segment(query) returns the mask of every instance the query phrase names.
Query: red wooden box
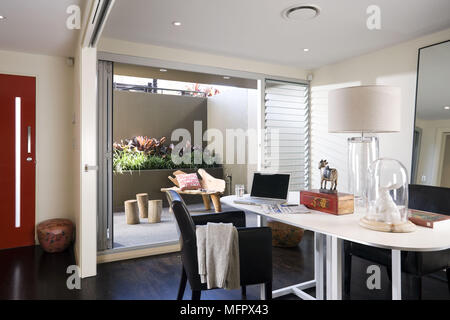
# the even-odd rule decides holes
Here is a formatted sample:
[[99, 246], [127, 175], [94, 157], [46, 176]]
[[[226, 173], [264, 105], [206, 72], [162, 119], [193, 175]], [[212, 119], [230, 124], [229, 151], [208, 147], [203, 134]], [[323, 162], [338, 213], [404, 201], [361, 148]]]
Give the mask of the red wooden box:
[[354, 212], [354, 197], [352, 194], [340, 193], [324, 193], [317, 190], [311, 190], [309, 191], [300, 191], [300, 203], [311, 209], [331, 214], [338, 215], [350, 214]]

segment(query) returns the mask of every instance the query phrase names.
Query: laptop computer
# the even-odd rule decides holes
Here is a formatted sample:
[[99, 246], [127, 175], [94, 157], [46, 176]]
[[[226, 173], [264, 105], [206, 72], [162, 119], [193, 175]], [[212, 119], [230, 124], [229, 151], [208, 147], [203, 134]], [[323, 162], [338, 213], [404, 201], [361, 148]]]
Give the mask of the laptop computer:
[[234, 202], [240, 204], [256, 205], [269, 204], [281, 204], [287, 202], [290, 174], [276, 174], [254, 173], [252, 187], [250, 196], [235, 199]]

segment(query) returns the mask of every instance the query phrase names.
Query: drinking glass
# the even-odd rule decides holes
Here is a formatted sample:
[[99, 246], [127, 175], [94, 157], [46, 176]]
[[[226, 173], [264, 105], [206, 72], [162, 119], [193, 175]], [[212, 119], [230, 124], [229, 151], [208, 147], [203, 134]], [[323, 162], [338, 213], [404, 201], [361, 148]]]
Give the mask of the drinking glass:
[[244, 185], [240, 184], [236, 184], [235, 187], [235, 195], [238, 197], [243, 197], [244, 195], [245, 189]]

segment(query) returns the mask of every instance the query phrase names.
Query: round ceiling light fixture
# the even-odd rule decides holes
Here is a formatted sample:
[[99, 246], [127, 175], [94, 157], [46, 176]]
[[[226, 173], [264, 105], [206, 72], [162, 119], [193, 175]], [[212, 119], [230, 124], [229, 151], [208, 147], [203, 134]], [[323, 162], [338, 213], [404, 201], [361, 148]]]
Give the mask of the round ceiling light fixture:
[[182, 25], [183, 24], [179, 21], [173, 21], [172, 24], [173, 26], [178, 27]]
[[450, 110], [450, 106], [444, 106], [445, 111], [446, 110]]
[[291, 20], [310, 20], [316, 18], [320, 13], [320, 8], [314, 5], [302, 5], [298, 4], [300, 5], [293, 5], [282, 11], [282, 15], [284, 19]]
[[1, 15], [0, 16], [0, 20], [4, 20], [7, 18], [5, 16]]

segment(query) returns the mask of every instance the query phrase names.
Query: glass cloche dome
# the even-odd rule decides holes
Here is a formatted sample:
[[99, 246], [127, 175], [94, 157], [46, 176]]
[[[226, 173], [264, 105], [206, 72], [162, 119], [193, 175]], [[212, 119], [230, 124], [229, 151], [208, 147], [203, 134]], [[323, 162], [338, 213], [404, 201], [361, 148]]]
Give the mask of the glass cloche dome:
[[359, 223], [364, 227], [375, 230], [390, 232], [412, 232], [416, 227], [408, 220], [408, 177], [407, 170], [398, 160], [383, 158], [375, 161], [369, 166], [368, 173], [367, 196], [367, 210], [364, 216]]

